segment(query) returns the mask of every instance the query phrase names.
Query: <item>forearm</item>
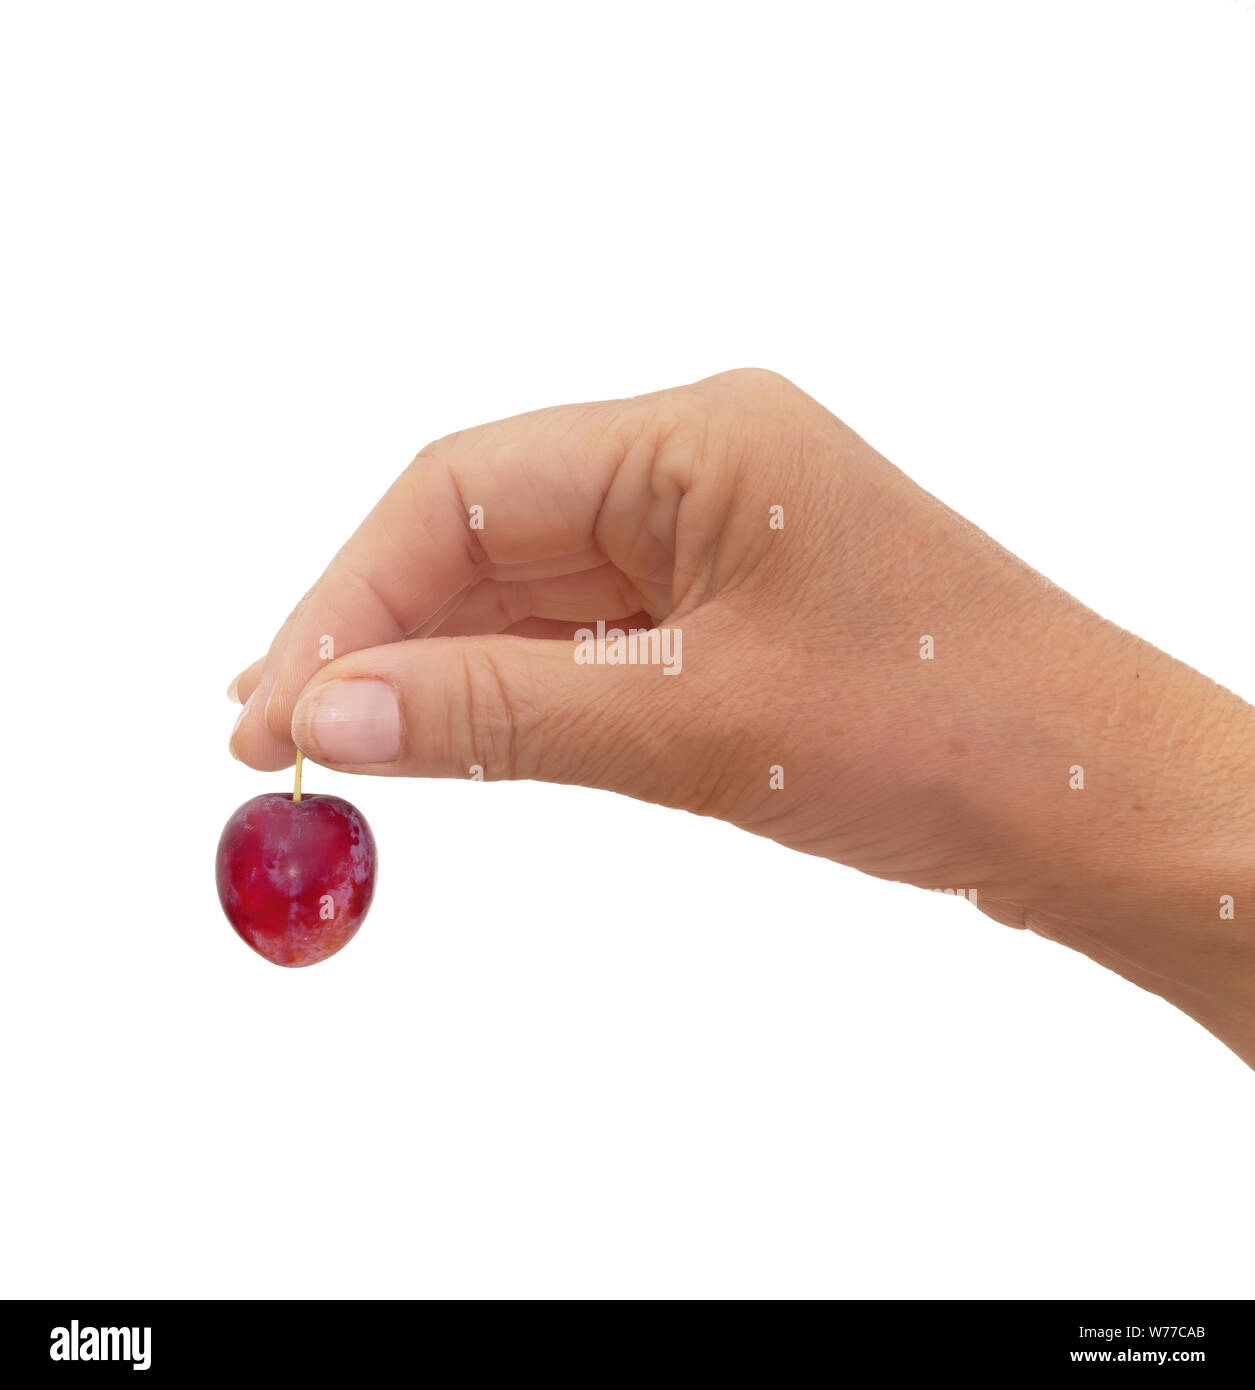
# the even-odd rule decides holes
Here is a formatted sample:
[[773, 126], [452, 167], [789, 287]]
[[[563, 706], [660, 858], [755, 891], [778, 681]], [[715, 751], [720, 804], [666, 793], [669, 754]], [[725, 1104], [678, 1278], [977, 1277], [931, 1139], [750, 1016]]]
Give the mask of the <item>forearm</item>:
[[1076, 607], [1049, 644], [1049, 670], [1038, 670], [1016, 776], [1005, 783], [1009, 804], [997, 808], [1018, 843], [1011, 857], [1023, 881], [1009, 901], [981, 904], [1005, 921], [1020, 912], [1024, 926], [1078, 950], [1180, 1007], [1255, 1066], [1255, 709], [1202, 675]]

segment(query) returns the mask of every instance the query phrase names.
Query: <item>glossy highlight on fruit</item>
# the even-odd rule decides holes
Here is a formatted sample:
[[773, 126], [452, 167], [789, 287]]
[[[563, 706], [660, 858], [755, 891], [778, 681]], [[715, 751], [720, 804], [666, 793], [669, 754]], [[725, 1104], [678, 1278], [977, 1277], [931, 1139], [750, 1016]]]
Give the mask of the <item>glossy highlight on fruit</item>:
[[218, 893], [226, 916], [242, 939], [267, 960], [280, 966], [299, 967], [318, 963], [342, 949], [358, 931], [370, 905], [375, 887], [376, 845], [364, 816], [350, 803], [336, 796], [266, 793], [243, 803], [229, 819], [219, 841], [216, 869]]

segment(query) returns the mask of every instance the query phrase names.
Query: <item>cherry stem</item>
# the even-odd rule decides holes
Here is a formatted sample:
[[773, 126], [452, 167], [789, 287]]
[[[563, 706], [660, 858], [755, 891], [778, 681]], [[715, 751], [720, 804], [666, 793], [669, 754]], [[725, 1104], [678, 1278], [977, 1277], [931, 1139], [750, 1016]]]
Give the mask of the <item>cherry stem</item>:
[[295, 802], [301, 802], [301, 784], [302, 774], [303, 754], [298, 750], [296, 755], [294, 791], [292, 799]]

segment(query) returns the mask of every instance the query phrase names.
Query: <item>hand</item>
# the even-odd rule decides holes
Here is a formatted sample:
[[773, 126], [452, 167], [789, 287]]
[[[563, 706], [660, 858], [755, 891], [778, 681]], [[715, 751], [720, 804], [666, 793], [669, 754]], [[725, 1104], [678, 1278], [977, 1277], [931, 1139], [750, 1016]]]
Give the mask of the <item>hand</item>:
[[[914, 484], [812, 399], [770, 372], [738, 371], [653, 396], [546, 410], [449, 436], [420, 452], [290, 616], [266, 655], [232, 686], [246, 702], [231, 748], [254, 768], [281, 769], [301, 751], [329, 768], [382, 775], [531, 778], [601, 787], [710, 816], [890, 879], [967, 892], [995, 919], [1064, 941], [1179, 1004], [1255, 1063], [1255, 965], [1240, 918], [1223, 917], [1225, 895], [1255, 905], [1255, 712], [1234, 695], [1085, 609]], [[573, 639], [601, 618], [611, 630], [662, 628], [668, 664], [582, 664], [595, 647]]]

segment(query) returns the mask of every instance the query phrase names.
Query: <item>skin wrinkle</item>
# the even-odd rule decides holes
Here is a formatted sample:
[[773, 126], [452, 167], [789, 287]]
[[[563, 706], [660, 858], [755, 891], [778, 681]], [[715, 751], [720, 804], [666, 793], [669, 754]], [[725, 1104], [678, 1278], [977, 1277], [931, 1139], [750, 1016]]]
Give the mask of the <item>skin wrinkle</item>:
[[483, 532], [469, 527], [468, 520], [470, 514], [455, 471], [451, 464], [447, 464], [445, 472], [458, 508], [458, 527], [468, 551], [469, 571], [478, 579], [492, 562], [484, 543]]
[[434, 635], [445, 620], [455, 615], [461, 607], [469, 590], [469, 586], [460, 590], [451, 598], [439, 607], [437, 611], [418, 625], [405, 634], [407, 640]]
[[[475, 762], [484, 767], [486, 778], [491, 768], [494, 781], [497, 767], [504, 765], [504, 779], [514, 779], [517, 775], [519, 745], [517, 736], [516, 703], [512, 701], [490, 652], [481, 649], [474, 657], [467, 651], [461, 653], [466, 673], [470, 742]], [[477, 669], [490, 677], [494, 698], [485, 699], [483, 682], [474, 676]], [[482, 714], [487, 709], [495, 718], [491, 721], [485, 721]], [[485, 722], [491, 726], [485, 735]], [[501, 759], [497, 755], [502, 749], [505, 753]], [[504, 733], [496, 732], [498, 725]]]
[[[649, 529], [650, 509], [643, 507], [627, 508], [639, 512], [636, 525], [626, 538], [626, 543], [609, 543], [605, 536], [605, 520], [607, 513], [621, 510], [620, 503], [624, 491], [634, 496], [644, 484], [655, 501], [671, 506], [675, 491], [664, 492], [654, 485], [659, 451], [657, 440], [646, 440], [645, 430], [641, 430], [635, 439], [624, 446], [596, 513], [593, 525], [593, 537], [601, 552], [622, 572], [629, 576], [634, 584], [651, 582], [651, 576], [639, 574], [644, 567], [636, 560], [641, 534], [653, 535]], [[644, 601], [641, 605], [653, 614], [656, 604]]]

